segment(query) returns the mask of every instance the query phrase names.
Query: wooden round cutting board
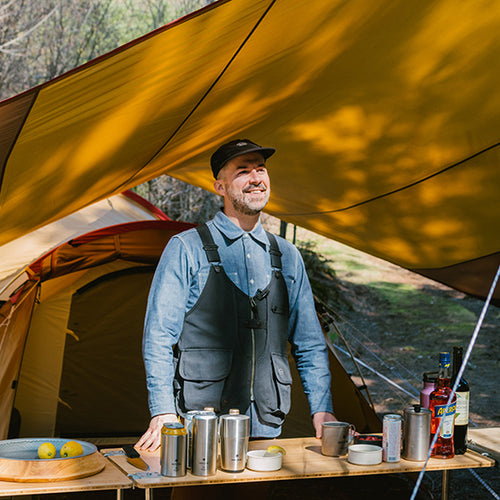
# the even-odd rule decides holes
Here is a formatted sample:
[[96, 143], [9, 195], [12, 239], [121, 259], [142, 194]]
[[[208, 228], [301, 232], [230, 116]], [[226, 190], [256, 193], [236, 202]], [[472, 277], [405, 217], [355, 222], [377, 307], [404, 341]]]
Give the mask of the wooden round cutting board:
[[[0, 480], [22, 482], [44, 482], [68, 480], [91, 476], [101, 471], [105, 465], [105, 458], [99, 453], [94, 445], [88, 442], [75, 440], [81, 444], [83, 449], [83, 455], [72, 457], [61, 458], [59, 454], [62, 446], [71, 439], [51, 438], [23, 438], [0, 441]], [[43, 442], [52, 442], [56, 448], [56, 458], [50, 459], [39, 459], [37, 454], [38, 448]]]

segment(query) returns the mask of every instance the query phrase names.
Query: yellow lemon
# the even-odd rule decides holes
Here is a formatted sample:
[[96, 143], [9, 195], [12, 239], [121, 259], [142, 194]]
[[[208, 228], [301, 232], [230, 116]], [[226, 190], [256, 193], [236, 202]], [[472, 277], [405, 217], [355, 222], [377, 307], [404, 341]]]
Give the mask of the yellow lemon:
[[60, 451], [60, 454], [62, 458], [78, 456], [83, 454], [83, 448], [81, 444], [75, 441], [67, 441], [62, 447]]
[[286, 450], [283, 448], [279, 446], [275, 445], [272, 445], [267, 448], [266, 453], [272, 453], [270, 454], [280, 453], [283, 455], [284, 455], [286, 454]]
[[55, 457], [56, 455], [56, 449], [54, 445], [52, 443], [48, 442], [44, 442], [39, 446], [38, 451], [38, 457], [41, 459], [51, 459]]

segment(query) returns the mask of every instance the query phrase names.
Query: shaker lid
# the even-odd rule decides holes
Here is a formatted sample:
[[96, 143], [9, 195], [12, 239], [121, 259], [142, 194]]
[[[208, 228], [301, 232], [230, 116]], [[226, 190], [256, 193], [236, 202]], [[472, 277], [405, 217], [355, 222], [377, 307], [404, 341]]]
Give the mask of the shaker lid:
[[429, 409], [423, 407], [419, 404], [413, 404], [413, 405], [407, 408], [406, 407], [405, 413], [417, 416], [424, 416], [428, 415], [432, 413]]

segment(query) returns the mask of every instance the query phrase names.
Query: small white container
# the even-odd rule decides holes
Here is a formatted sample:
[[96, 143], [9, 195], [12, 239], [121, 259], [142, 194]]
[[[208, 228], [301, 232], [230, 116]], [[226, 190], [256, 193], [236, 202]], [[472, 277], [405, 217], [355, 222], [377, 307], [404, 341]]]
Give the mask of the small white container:
[[382, 463], [382, 448], [378, 446], [366, 444], [357, 444], [349, 446], [348, 451], [348, 462], [353, 464], [360, 465], [376, 465]]
[[253, 450], [247, 452], [247, 468], [256, 471], [275, 471], [280, 469], [282, 464], [282, 453], [267, 453], [266, 450]]

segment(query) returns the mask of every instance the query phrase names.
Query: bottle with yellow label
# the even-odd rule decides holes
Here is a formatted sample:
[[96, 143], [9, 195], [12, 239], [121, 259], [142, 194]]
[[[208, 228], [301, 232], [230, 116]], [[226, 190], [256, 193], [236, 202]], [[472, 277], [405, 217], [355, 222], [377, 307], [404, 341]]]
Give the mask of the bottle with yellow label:
[[456, 396], [454, 395], [448, 406], [448, 401], [452, 392], [451, 386], [451, 357], [449, 352], [441, 352], [439, 355], [439, 371], [435, 390], [429, 395], [429, 408], [431, 411], [431, 440], [433, 440], [441, 423], [439, 435], [433, 448], [431, 455], [436, 458], [454, 458], [454, 444], [453, 440], [454, 424], [456, 408]]

